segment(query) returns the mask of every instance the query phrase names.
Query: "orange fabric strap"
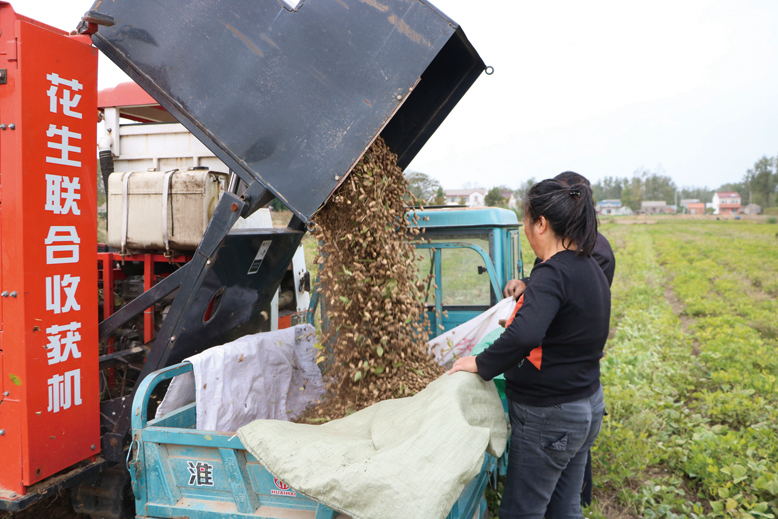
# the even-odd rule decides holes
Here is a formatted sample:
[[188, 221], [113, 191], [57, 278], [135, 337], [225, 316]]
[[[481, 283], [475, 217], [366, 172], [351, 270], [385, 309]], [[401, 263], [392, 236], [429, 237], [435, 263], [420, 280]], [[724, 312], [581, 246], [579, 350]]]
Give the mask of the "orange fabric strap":
[[[536, 369], [541, 370], [542, 362], [542, 345], [531, 350], [529, 355], [525, 357]], [[506, 328], [512, 323], [516, 315], [520, 309], [523, 305], [524, 301], [524, 295], [522, 294], [518, 300], [510, 316], [506, 321]]]

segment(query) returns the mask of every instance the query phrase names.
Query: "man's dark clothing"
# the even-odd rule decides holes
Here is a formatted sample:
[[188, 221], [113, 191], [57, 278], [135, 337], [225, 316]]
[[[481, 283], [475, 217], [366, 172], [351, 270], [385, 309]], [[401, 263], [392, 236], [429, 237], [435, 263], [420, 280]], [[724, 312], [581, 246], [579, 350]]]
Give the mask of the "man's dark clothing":
[[610, 286], [613, 280], [615, 271], [615, 257], [609, 241], [600, 233], [598, 233], [596, 242], [592, 252], [592, 257], [595, 259], [602, 269]]

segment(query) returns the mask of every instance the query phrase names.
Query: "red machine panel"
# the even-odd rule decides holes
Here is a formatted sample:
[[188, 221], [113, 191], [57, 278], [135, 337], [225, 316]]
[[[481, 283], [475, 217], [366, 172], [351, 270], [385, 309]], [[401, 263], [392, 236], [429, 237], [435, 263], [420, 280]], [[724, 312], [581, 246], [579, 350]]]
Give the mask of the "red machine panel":
[[0, 82], [0, 338], [0, 485], [0, 490], [24, 493], [26, 487], [99, 452], [99, 404], [96, 255], [96, 170], [95, 157], [97, 53], [86, 36], [73, 36], [15, 14], [9, 4], [0, 3]]

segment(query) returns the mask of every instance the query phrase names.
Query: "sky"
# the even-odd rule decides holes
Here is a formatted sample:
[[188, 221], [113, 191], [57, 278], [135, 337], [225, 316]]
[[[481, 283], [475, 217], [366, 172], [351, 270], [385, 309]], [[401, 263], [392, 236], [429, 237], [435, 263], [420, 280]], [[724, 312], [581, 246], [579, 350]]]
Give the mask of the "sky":
[[[542, 179], [572, 169], [595, 181], [605, 176], [628, 176], [642, 168], [670, 175], [679, 186], [715, 186], [739, 180], [762, 155], [778, 156], [778, 2], [771, 0], [655, 0], [649, 3], [635, 0], [562, 0], [548, 1], [508, 0], [432, 0], [433, 4], [460, 24], [486, 64], [495, 68], [493, 76], [482, 75], [408, 167], [435, 177], [445, 188], [466, 187], [518, 186], [529, 178]], [[64, 29], [73, 29], [92, 0], [27, 0], [12, 2], [17, 12]], [[99, 88], [110, 87], [128, 78], [102, 55], [99, 64]]]

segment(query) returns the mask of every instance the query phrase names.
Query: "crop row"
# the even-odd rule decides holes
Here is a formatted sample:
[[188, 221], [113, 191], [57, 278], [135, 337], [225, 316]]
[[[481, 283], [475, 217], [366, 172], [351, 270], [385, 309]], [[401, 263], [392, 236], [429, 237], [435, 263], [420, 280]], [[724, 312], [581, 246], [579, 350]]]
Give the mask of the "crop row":
[[778, 261], [774, 246], [765, 248], [765, 240], [774, 239], [775, 226], [719, 223], [696, 226], [687, 222], [683, 225], [617, 226], [604, 230], [616, 247], [617, 269], [613, 290], [612, 335], [602, 367], [609, 415], [605, 420], [594, 458], [596, 483], [605, 486], [590, 516], [617, 516], [608, 508], [617, 507], [620, 514], [641, 517], [775, 517], [771, 510], [778, 507], [777, 381], [778, 357], [775, 353], [776, 310], [769, 283], [778, 278]]
[[759, 235], [757, 231], [774, 227], [754, 224], [739, 224], [746, 232], [736, 235], [724, 226], [722, 236], [708, 225], [670, 232], [660, 227], [651, 229], [659, 259], [663, 265], [673, 291], [683, 306], [682, 312], [687, 320], [687, 336], [693, 343], [701, 371], [687, 406], [703, 419], [692, 431], [692, 441], [681, 465], [687, 475], [695, 480], [710, 502], [714, 517], [771, 517], [770, 510], [778, 506], [778, 359], [776, 355], [776, 303], [765, 280], [774, 281], [778, 275], [777, 255], [773, 237]]

